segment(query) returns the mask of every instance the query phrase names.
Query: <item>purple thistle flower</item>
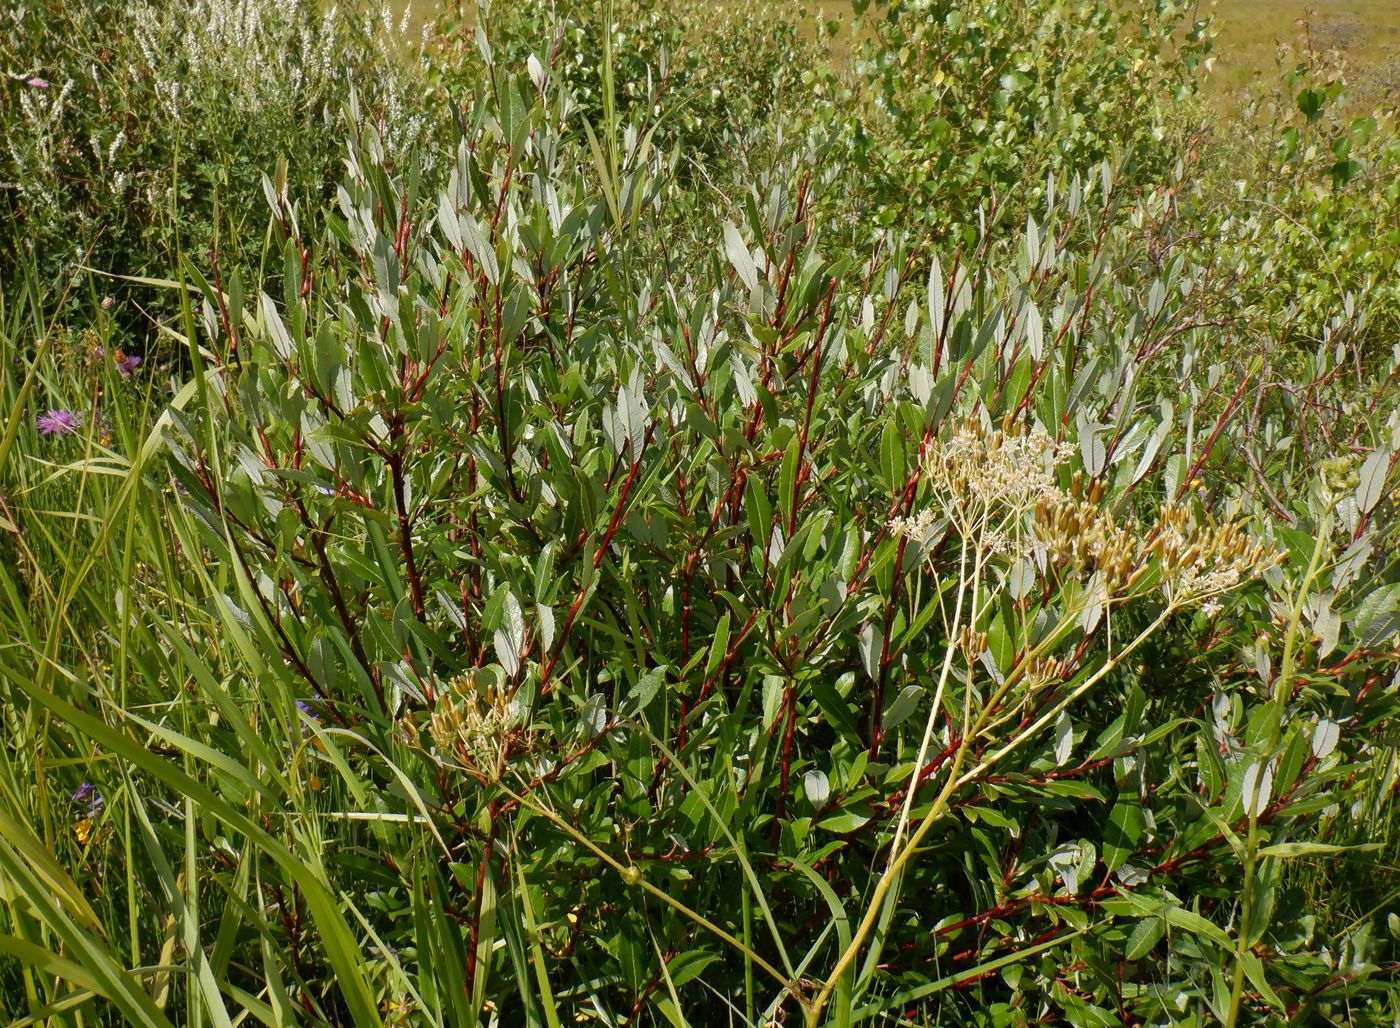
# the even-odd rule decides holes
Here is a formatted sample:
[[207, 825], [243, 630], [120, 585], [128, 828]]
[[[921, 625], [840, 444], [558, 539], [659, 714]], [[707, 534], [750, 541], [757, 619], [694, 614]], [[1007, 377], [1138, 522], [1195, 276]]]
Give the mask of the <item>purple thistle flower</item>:
[[[124, 377], [129, 377], [143, 362], [143, 357], [126, 353], [123, 349], [119, 348], [112, 352], [111, 356], [116, 370]], [[93, 352], [95, 358], [98, 362], [105, 360], [107, 353], [104, 346], [96, 346]]]
[[94, 818], [101, 814], [105, 807], [105, 800], [95, 786], [88, 782], [83, 782], [73, 793], [71, 798], [74, 803], [84, 805], [84, 813], [89, 818]]
[[80, 415], [75, 415], [72, 411], [64, 409], [51, 409], [46, 412], [37, 416], [36, 423], [39, 432], [44, 436], [59, 435], [71, 435], [77, 431]]
[[311, 732], [311, 727], [320, 724], [319, 719], [308, 702], [299, 698], [294, 704], [301, 716], [299, 720], [302, 738], [306, 738]]
[[46, 80], [37, 76], [32, 76], [25, 82], [29, 87], [42, 90], [46, 90], [50, 88], [50, 83]]

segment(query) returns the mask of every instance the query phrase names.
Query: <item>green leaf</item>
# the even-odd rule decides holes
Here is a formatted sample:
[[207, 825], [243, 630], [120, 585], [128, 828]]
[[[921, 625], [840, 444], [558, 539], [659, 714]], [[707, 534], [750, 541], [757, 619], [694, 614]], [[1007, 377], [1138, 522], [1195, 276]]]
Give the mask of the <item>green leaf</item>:
[[1247, 978], [1264, 999], [1276, 1010], [1286, 1010], [1286, 1005], [1269, 983], [1263, 963], [1255, 953], [1246, 949], [1239, 957], [1242, 963]]
[[1389, 452], [1383, 448], [1376, 448], [1366, 459], [1361, 466], [1359, 473], [1359, 480], [1355, 492], [1357, 506], [1363, 514], [1369, 514], [1375, 507], [1384, 493], [1390, 458]]
[[1261, 859], [1270, 857], [1286, 859], [1310, 856], [1333, 856], [1345, 853], [1377, 850], [1381, 848], [1381, 843], [1367, 844], [1343, 845], [1296, 841], [1273, 844], [1259, 848], [1258, 855]]
[[[1233, 942], [1223, 930], [1199, 914], [1168, 902], [1128, 892], [1121, 892], [1118, 899], [1126, 911], [1134, 912], [1142, 916], [1156, 916], [1164, 918], [1171, 925], [1187, 931], [1198, 939], [1211, 942], [1225, 951], [1233, 951]], [[1104, 908], [1109, 909], [1107, 902]]]
[[725, 244], [729, 259], [740, 280], [748, 291], [752, 292], [758, 283], [758, 271], [748, 247], [739, 232], [738, 228], [731, 222], [726, 222], [723, 229]]
[[850, 701], [843, 697], [834, 684], [821, 675], [803, 679], [804, 688], [809, 689], [829, 724], [840, 732], [842, 736], [854, 746], [860, 746], [862, 742], [861, 731], [857, 724]]
[[1297, 104], [1300, 111], [1311, 121], [1317, 117], [1325, 103], [1325, 97], [1321, 91], [1310, 89], [1304, 89], [1297, 95]]
[[495, 630], [493, 640], [498, 659], [508, 676], [514, 677], [519, 671], [521, 666], [520, 656], [525, 643], [525, 628], [522, 609], [512, 591], [506, 589], [502, 598], [501, 617], [501, 626]]
[[926, 687], [919, 685], [911, 685], [905, 687], [891, 703], [885, 713], [882, 726], [884, 731], [889, 732], [902, 723], [918, 709], [918, 704], [921, 698], [926, 695]]
[[779, 491], [780, 517], [795, 515], [797, 502], [797, 477], [799, 468], [800, 452], [799, 438], [794, 436], [784, 452], [779, 477]]
[[1126, 959], [1131, 961], [1141, 959], [1153, 950], [1164, 936], [1167, 928], [1167, 921], [1160, 917], [1149, 917], [1138, 922], [1129, 936], [1125, 952]]
[[844, 811], [825, 818], [818, 822], [817, 826], [827, 831], [840, 834], [850, 833], [862, 827], [870, 821], [870, 817], [851, 811]]
[[660, 691], [665, 679], [667, 667], [663, 666], [649, 670], [630, 690], [629, 695], [636, 711], [644, 711]]
[[784, 863], [788, 863], [797, 868], [817, 889], [826, 903], [831, 914], [836, 927], [838, 942], [842, 952], [851, 944], [850, 920], [846, 908], [835, 891], [825, 878], [806, 863], [792, 856], [786, 856], [781, 858]]
[[904, 483], [906, 459], [903, 435], [896, 419], [890, 419], [885, 424], [881, 437], [880, 449], [881, 469], [885, 484], [891, 490], [899, 489]]
[[1248, 946], [1255, 946], [1263, 937], [1271, 923], [1278, 896], [1277, 882], [1283, 864], [1277, 859], [1266, 858], [1257, 861], [1255, 873], [1250, 889], [1249, 918], [1241, 920], [1238, 931], [1244, 938]]
[[1110, 812], [1104, 836], [1104, 857], [1107, 870], [1111, 872], [1117, 869], [1133, 854], [1146, 826], [1146, 821], [1137, 795], [1121, 794]]
[[709, 651], [705, 667], [705, 680], [710, 680], [722, 664], [728, 650], [730, 623], [730, 613], [726, 611], [721, 615], [715, 630]]
[[1372, 590], [1361, 602], [1354, 615], [1355, 637], [1362, 648], [1371, 648], [1386, 642], [1400, 631], [1400, 583], [1392, 583]]

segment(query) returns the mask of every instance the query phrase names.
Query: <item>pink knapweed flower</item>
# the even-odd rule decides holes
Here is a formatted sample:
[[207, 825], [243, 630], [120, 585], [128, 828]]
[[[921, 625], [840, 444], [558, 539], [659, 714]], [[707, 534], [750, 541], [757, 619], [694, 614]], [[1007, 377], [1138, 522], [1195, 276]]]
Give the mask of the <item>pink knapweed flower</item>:
[[[143, 362], [143, 358], [137, 355], [128, 354], [123, 350], [119, 348], [112, 353], [113, 363], [117, 371], [124, 377], [129, 377]], [[104, 347], [99, 346], [94, 349], [94, 357], [100, 361], [105, 359], [106, 352]]]
[[77, 430], [79, 422], [79, 416], [66, 409], [52, 409], [36, 417], [36, 426], [41, 434], [45, 436], [74, 434]]

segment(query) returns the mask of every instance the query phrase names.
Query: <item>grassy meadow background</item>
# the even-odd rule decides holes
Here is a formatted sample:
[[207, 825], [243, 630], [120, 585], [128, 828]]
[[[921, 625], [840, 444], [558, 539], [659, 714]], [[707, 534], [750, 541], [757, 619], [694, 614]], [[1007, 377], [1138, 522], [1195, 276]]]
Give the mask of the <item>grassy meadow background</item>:
[[[1215, 30], [1214, 69], [1202, 85], [1207, 93], [1232, 100], [1275, 73], [1279, 44], [1291, 44], [1310, 34], [1318, 49], [1335, 50], [1345, 59], [1354, 78], [1362, 79], [1368, 100], [1393, 101], [1400, 82], [1400, 6], [1388, 0], [1347, 0], [1319, 5], [1281, 3], [1270, 0], [1220, 0], [1198, 10], [1213, 17]], [[458, 5], [440, 0], [411, 0], [403, 7], [417, 27], [429, 23], [443, 13], [458, 10]], [[850, 3], [837, 1], [820, 4], [792, 3], [789, 10], [806, 10], [814, 20], [852, 20]], [[835, 44], [838, 55], [844, 53], [850, 42], [848, 38]]]
[[565, 0], [448, 9], [269, 0], [0, 0], [0, 1022], [16, 1026], [462, 1026], [1400, 1025], [1400, 170], [1394, 4], [1359, 0], [1318, 13], [1238, 0], [1207, 10], [1166, 0], [858, 0], [811, 15], [798, 6]]

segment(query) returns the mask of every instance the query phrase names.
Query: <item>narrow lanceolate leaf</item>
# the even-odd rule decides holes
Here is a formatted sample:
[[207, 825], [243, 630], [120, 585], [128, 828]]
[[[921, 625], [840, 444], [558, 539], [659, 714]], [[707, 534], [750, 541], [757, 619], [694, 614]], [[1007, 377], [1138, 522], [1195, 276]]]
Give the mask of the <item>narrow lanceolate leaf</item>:
[[1067, 712], [1061, 712], [1056, 721], [1054, 731], [1054, 755], [1057, 766], [1063, 766], [1070, 758], [1073, 748], [1073, 723]]
[[1381, 843], [1352, 846], [1306, 842], [1285, 842], [1262, 847], [1258, 853], [1259, 858], [1291, 858], [1311, 856], [1334, 856], [1349, 852], [1373, 851], [1382, 848]]
[[1320, 599], [1313, 623], [1314, 630], [1319, 638], [1318, 649], [1318, 658], [1326, 657], [1335, 650], [1339, 641], [1342, 624], [1340, 615], [1332, 609], [1331, 604], [1333, 597], [1329, 592]]
[[504, 596], [502, 613], [503, 623], [494, 633], [494, 643], [499, 661], [508, 675], [513, 676], [521, 669], [521, 655], [525, 641], [525, 627], [522, 610], [518, 601], [511, 591], [507, 591]]
[[287, 329], [270, 297], [263, 292], [260, 296], [260, 311], [264, 326], [275, 354], [280, 360], [290, 360], [293, 353], [293, 344]]
[[932, 344], [935, 350], [944, 333], [946, 312], [946, 300], [940, 262], [936, 256], [931, 261], [927, 286], [928, 297], [929, 326], [932, 339]]
[[1033, 360], [1041, 360], [1044, 354], [1044, 324], [1040, 309], [1032, 302], [1025, 311], [1025, 332], [1027, 351]]
[[858, 645], [862, 666], [868, 676], [874, 681], [879, 679], [879, 673], [880, 658], [883, 647], [884, 637], [883, 629], [873, 623], [868, 623], [861, 628], [858, 640]]
[[440, 229], [454, 250], [461, 251], [464, 245], [464, 239], [458, 223], [457, 213], [453, 206], [448, 190], [440, 193], [437, 218]]
[[1145, 445], [1133, 473], [1131, 481], [1135, 484], [1143, 478], [1153, 467], [1163, 444], [1166, 440], [1173, 428], [1173, 423], [1170, 404], [1164, 403], [1165, 418], [1152, 433]]
[[726, 222], [724, 228], [725, 244], [729, 259], [741, 281], [748, 290], [752, 291], [758, 283], [758, 271], [751, 254], [738, 229], [732, 223]]
[[1367, 515], [1375, 508], [1384, 493], [1390, 458], [1390, 454], [1387, 449], [1381, 447], [1372, 451], [1360, 468], [1358, 484], [1355, 491], [1355, 499], [1360, 512]]
[[547, 604], [537, 603], [535, 607], [536, 619], [539, 629], [542, 649], [546, 652], [552, 650], [555, 636], [555, 618], [553, 608]]
[[1272, 765], [1255, 762], [1246, 769], [1242, 783], [1242, 797], [1246, 815], [1260, 817], [1268, 807], [1272, 792], [1274, 774]]
[[1095, 478], [1104, 471], [1107, 453], [1101, 430], [1099, 426], [1081, 417], [1079, 423], [1079, 446], [1085, 472]]
[[492, 285], [498, 283], [500, 276], [499, 266], [494, 248], [491, 244], [470, 212], [464, 208], [457, 215], [458, 234], [479, 269]]

